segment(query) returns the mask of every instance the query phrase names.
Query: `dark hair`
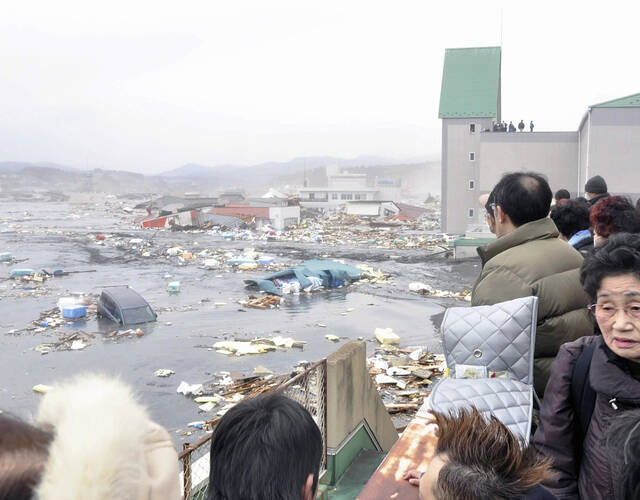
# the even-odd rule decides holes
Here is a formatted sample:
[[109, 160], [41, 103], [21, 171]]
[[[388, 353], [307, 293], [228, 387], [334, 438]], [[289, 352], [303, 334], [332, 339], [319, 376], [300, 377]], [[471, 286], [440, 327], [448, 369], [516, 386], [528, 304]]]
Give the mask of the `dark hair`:
[[445, 463], [439, 473], [437, 482], [434, 488], [434, 495], [441, 500], [478, 500], [482, 499], [507, 500], [522, 498], [527, 491], [547, 479], [550, 473], [550, 465], [548, 461], [539, 457], [521, 440], [514, 436], [508, 428], [493, 415], [485, 417], [476, 408], [459, 410], [455, 413], [447, 415], [439, 413], [435, 414], [439, 433], [436, 448], [436, 455], [446, 455], [443, 459]]
[[548, 183], [540, 174], [515, 172], [505, 174], [494, 188], [495, 204], [501, 206], [503, 211], [509, 216], [513, 224], [517, 227], [527, 223], [548, 217], [552, 197], [552, 193]]
[[589, 207], [586, 203], [574, 200], [564, 200], [563, 202], [556, 205], [551, 209], [550, 216], [563, 236], [569, 239], [577, 232], [585, 229], [589, 229], [590, 225], [589, 212]]
[[634, 499], [640, 499], [640, 410], [636, 409], [622, 412], [612, 420], [607, 433], [607, 449], [611, 464], [610, 468], [615, 474], [614, 488], [615, 492], [615, 498]]
[[245, 400], [227, 412], [217, 426], [213, 435], [210, 454], [209, 500], [300, 500], [305, 483], [309, 474], [314, 474], [314, 492], [316, 489], [323, 448], [321, 433], [309, 412], [298, 403], [278, 393], [274, 393]]
[[571, 198], [569, 191], [566, 189], [561, 189], [557, 191], [556, 192], [554, 196], [554, 197], [556, 201], [561, 200], [567, 200]]
[[640, 279], [640, 235], [636, 234], [620, 233], [613, 235], [600, 247], [585, 257], [580, 272], [580, 280], [586, 293], [595, 301], [602, 281], [605, 277], [632, 274]]
[[0, 417], [0, 500], [29, 500], [35, 497], [34, 492], [41, 478], [48, 456], [48, 447], [52, 439], [52, 435], [19, 419], [3, 413]]

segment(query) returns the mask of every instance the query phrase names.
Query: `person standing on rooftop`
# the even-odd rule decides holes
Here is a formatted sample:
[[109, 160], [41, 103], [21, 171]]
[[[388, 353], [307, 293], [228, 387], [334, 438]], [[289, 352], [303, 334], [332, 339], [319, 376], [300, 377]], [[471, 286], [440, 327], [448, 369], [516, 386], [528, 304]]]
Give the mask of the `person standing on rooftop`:
[[518, 125], [518, 128], [520, 132], [523, 132], [525, 127], [524, 121], [522, 120], [521, 120]]
[[482, 271], [473, 289], [471, 302], [473, 306], [494, 304], [517, 298], [534, 295], [540, 298], [535, 346], [534, 385], [538, 395], [542, 396], [550, 373], [551, 365], [561, 345], [593, 332], [593, 326], [587, 311], [588, 299], [580, 284], [579, 270], [583, 260], [582, 256], [565, 242], [558, 239], [559, 233], [555, 224], [548, 216], [552, 199], [552, 192], [546, 180], [539, 173], [507, 173], [494, 188], [489, 199], [495, 225], [496, 240], [477, 249], [482, 261]]
[[533, 121], [530, 121], [530, 132], [533, 132], [534, 128], [534, 124]]

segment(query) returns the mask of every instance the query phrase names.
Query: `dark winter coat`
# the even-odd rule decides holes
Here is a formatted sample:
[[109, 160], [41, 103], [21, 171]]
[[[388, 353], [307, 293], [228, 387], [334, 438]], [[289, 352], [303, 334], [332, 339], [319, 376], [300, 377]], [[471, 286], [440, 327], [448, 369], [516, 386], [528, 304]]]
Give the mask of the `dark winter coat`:
[[607, 192], [608, 193], [597, 194], [599, 195], [595, 196], [587, 201], [589, 208], [591, 208], [599, 201], [604, 198], [610, 197], [611, 195]]
[[537, 394], [542, 397], [550, 372], [552, 362], [562, 344], [593, 333], [593, 326], [586, 307], [589, 301], [579, 282], [579, 269], [583, 260], [582, 256], [565, 242], [558, 239], [558, 231], [552, 219], [545, 218], [525, 224], [485, 246], [477, 249], [484, 265], [472, 293], [472, 305], [490, 305], [517, 298], [535, 295], [539, 298], [538, 317], [535, 346], [534, 383]]
[[[539, 454], [552, 460], [555, 474], [553, 480], [546, 485], [561, 499], [587, 500], [614, 499], [615, 471], [611, 470], [605, 443], [606, 433], [611, 419], [620, 413], [640, 405], [640, 383], [631, 376], [626, 360], [618, 356], [607, 347], [600, 335], [581, 338], [562, 346], [555, 361], [540, 412], [540, 423], [533, 440], [533, 446]], [[582, 456], [576, 456], [573, 439], [579, 435], [579, 426], [572, 401], [571, 383], [576, 362], [583, 350], [592, 342], [597, 343], [592, 359], [589, 374], [590, 385], [597, 394], [594, 411], [583, 444]]]

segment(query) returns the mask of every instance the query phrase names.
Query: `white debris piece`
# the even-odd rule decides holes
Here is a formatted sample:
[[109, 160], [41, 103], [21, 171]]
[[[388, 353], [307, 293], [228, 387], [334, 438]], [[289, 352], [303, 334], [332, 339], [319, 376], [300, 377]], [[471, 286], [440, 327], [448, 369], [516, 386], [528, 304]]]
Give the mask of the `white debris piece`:
[[414, 282], [409, 284], [409, 290], [413, 292], [422, 292], [422, 291], [430, 293], [434, 293], [436, 291], [430, 285], [420, 282]]
[[391, 328], [375, 328], [375, 336], [378, 341], [382, 344], [399, 344], [401, 338], [396, 334], [395, 334]]
[[81, 340], [74, 340], [71, 345], [70, 348], [72, 350], [80, 350], [86, 348], [88, 344], [85, 343]]
[[154, 376], [159, 377], [168, 377], [175, 374], [176, 373], [172, 370], [168, 369], [159, 369], [154, 372]]
[[198, 406], [201, 411], [208, 412], [214, 409], [216, 405], [216, 404], [212, 402], [208, 402]]
[[203, 391], [203, 384], [190, 384], [182, 380], [176, 391], [186, 396], [190, 394], [197, 396], [201, 395]]
[[50, 391], [53, 387], [43, 384], [36, 384], [32, 389], [33, 391], [38, 393], [45, 394]]

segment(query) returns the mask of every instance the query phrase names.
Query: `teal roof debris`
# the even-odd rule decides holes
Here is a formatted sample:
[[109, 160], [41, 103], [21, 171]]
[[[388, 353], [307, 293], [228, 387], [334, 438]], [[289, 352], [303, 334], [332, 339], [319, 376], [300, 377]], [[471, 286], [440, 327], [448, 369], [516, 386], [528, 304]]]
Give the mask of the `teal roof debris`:
[[632, 107], [640, 107], [640, 93], [636, 93], [631, 95], [608, 101], [597, 104], [590, 106], [593, 108], [609, 108]]
[[439, 118], [456, 118], [479, 117], [494, 118], [498, 116], [500, 93], [501, 47], [483, 47], [481, 48], [464, 48], [446, 49], [442, 81], [439, 112]]

